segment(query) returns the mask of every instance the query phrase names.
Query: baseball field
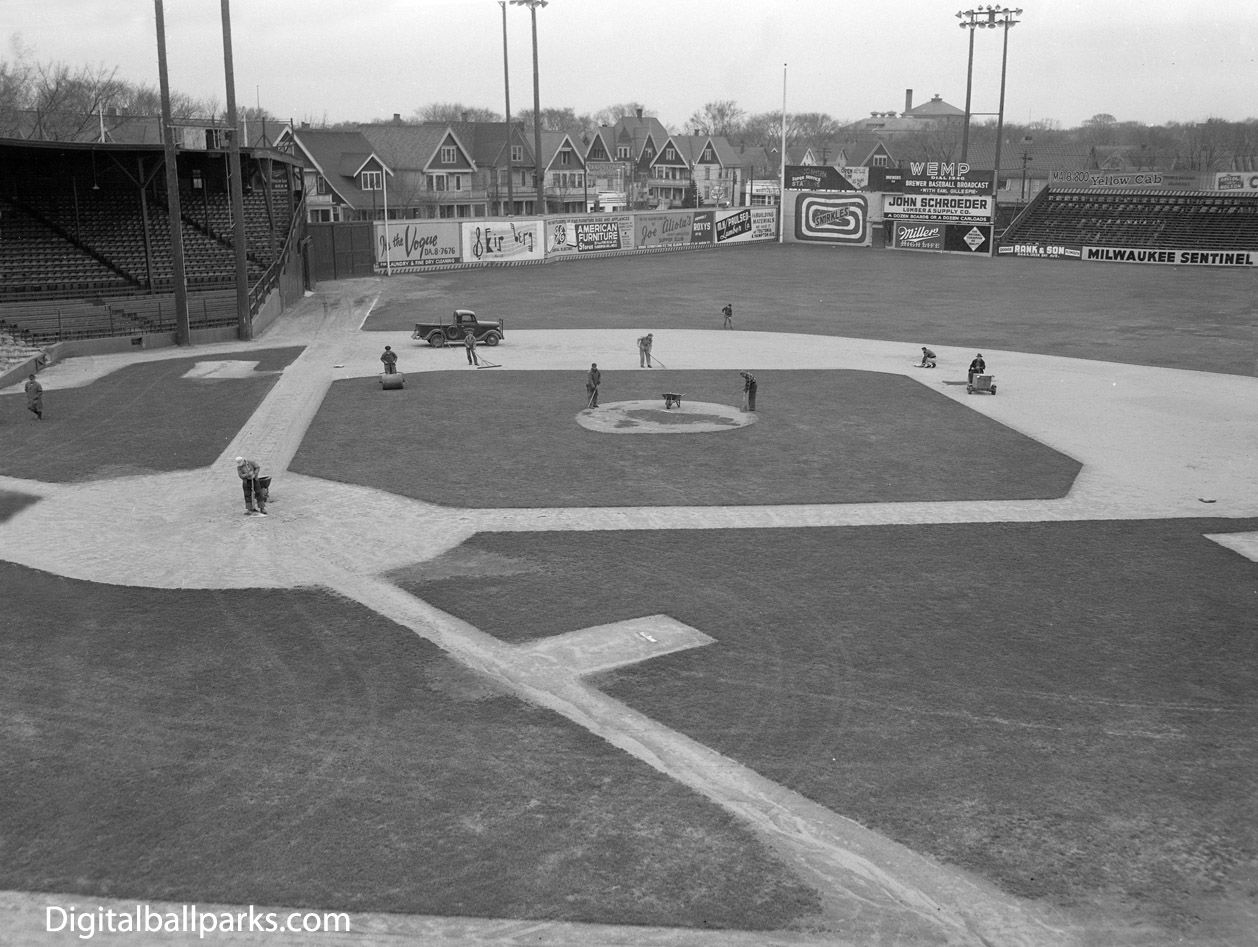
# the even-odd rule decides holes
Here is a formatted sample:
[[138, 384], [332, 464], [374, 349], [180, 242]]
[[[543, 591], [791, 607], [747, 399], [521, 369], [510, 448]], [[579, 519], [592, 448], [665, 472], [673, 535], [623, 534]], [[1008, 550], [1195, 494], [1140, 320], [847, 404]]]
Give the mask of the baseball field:
[[[20, 945], [70, 942], [44, 928], [48, 905], [259, 905], [350, 914], [354, 944], [1258, 944], [1258, 396], [1253, 275], [1239, 271], [981, 259], [771, 246], [323, 283], [257, 341], [66, 360], [44, 372], [46, 420], [27, 415], [19, 388], [0, 392], [0, 920]], [[476, 350], [487, 366], [410, 339], [411, 328], [463, 306], [506, 324], [502, 344]], [[234, 457], [256, 458], [274, 481], [269, 517], [244, 516]], [[981, 351], [999, 391], [968, 394], [966, 367]], [[404, 388], [381, 388], [379, 353], [397, 349]], [[757, 412], [741, 411], [742, 370], [759, 379]], [[601, 369], [600, 408], [587, 408], [586, 371]], [[637, 340], [650, 331], [656, 365], [640, 368]], [[918, 367], [922, 344], [939, 353], [938, 369]], [[224, 942], [266, 943], [246, 930]]]

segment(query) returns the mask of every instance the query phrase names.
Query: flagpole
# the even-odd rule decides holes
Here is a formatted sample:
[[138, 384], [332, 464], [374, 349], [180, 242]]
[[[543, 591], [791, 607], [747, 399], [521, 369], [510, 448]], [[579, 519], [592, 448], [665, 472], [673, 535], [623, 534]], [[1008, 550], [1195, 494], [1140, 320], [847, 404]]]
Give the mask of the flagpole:
[[787, 63], [783, 64], [783, 88], [781, 122], [781, 141], [779, 187], [779, 211], [778, 220], [780, 244], [784, 242], [784, 225], [785, 177], [786, 155], [786, 99]]

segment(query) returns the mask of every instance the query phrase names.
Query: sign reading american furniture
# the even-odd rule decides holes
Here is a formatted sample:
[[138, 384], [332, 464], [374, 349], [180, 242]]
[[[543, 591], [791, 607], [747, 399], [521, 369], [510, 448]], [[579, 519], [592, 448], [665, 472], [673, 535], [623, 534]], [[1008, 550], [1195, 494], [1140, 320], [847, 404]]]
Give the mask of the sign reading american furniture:
[[1258, 251], [1217, 251], [1099, 247], [1084, 246], [1082, 259], [1087, 262], [1117, 262], [1179, 265], [1245, 267], [1258, 266]]

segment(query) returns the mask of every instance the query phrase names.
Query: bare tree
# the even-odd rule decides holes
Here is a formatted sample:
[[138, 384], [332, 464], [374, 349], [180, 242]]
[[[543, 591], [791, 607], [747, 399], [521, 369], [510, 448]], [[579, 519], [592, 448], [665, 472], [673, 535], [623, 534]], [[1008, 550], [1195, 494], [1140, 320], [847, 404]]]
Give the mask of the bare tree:
[[592, 117], [597, 125], [613, 125], [621, 119], [636, 116], [640, 110], [645, 117], [655, 117], [655, 112], [648, 110], [640, 102], [633, 101], [609, 106], [595, 113]]
[[482, 122], [500, 122], [504, 119], [501, 114], [487, 108], [468, 106], [458, 103], [434, 103], [417, 108], [413, 114], [418, 121], [445, 122], [459, 122], [464, 120]]
[[688, 119], [687, 128], [702, 134], [726, 137], [738, 131], [745, 113], [733, 100], [720, 100], [707, 103]]

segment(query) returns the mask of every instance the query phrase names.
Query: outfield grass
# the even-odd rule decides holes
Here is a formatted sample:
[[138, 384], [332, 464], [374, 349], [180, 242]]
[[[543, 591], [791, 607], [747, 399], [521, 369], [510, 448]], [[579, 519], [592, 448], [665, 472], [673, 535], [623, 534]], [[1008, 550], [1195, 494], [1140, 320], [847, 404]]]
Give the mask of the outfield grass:
[[[45, 391], [45, 421], [11, 425], [5, 429], [5, 449], [0, 452], [0, 475], [50, 482], [71, 482], [198, 468], [214, 461], [277, 382], [280, 372], [302, 352], [300, 346], [251, 352], [150, 361], [127, 366], [86, 386]], [[258, 361], [255, 377], [222, 379], [185, 379], [181, 377], [199, 361], [211, 358], [215, 361]], [[24, 398], [22, 393], [0, 396], [0, 412], [16, 413]]]
[[415, 321], [428, 321], [465, 305], [490, 318], [506, 318], [506, 346], [514, 329], [583, 328], [722, 328], [721, 306], [733, 303], [736, 329], [797, 332], [905, 342], [912, 348], [923, 345], [1006, 350], [1247, 375], [1258, 374], [1254, 272], [1238, 269], [1102, 264], [978, 257], [899, 251], [769, 244], [753, 246], [533, 266], [452, 271], [389, 279], [386, 294], [364, 325], [368, 330], [410, 331]]
[[[460, 507], [651, 506], [870, 502], [1056, 498], [1067, 494], [1080, 464], [903, 376], [868, 372], [820, 371], [758, 371], [760, 422], [737, 430], [669, 437], [599, 433], [580, 426], [575, 418], [585, 406], [584, 375], [570, 372], [466, 372], [412, 373], [408, 388], [382, 396], [375, 378], [334, 382], [292, 463], [294, 472], [369, 486], [431, 502]], [[686, 390], [688, 400], [738, 405], [741, 396], [735, 372], [662, 370], [603, 373], [602, 404], [641, 399], [657, 400], [662, 390]]]
[[1253, 907], [1250, 868], [1258, 857], [1258, 651], [1252, 633], [1258, 586], [1254, 563], [1201, 537], [1203, 533], [1254, 530], [1258, 521], [1170, 521], [702, 531], [586, 532], [479, 535], [441, 559], [395, 575], [405, 589], [507, 641], [517, 642], [653, 613], [665, 613], [718, 639], [715, 644], [605, 674], [598, 684], [618, 699], [820, 803], [924, 852], [983, 874], [1013, 894], [1070, 907], [1154, 920], [1183, 935]]
[[21, 617], [0, 638], [0, 888], [194, 903], [277, 904], [326, 909], [774, 930], [807, 921], [820, 903], [727, 812], [564, 719], [505, 695], [422, 639], [355, 604], [321, 592], [180, 592], [93, 585], [0, 562], [6, 615]]

